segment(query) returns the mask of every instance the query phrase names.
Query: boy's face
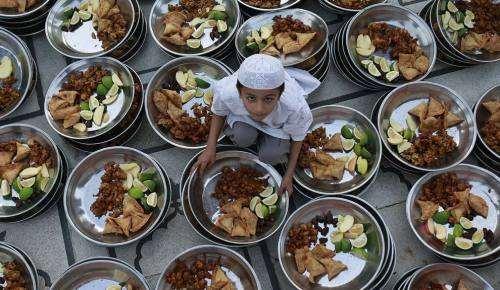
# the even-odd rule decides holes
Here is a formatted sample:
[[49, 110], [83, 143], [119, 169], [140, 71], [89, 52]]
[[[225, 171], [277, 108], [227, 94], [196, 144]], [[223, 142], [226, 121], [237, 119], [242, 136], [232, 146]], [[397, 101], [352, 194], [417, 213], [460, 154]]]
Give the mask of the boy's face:
[[250, 89], [245, 87], [241, 87], [239, 91], [240, 95], [245, 107], [248, 111], [253, 119], [257, 121], [261, 121], [271, 113], [279, 100], [281, 93], [281, 89], [268, 89], [264, 90]]

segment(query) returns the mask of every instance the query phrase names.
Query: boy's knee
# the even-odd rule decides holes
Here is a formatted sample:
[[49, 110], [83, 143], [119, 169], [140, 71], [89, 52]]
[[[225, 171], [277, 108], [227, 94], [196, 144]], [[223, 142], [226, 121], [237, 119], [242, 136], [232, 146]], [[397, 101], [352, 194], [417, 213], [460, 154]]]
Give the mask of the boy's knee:
[[269, 150], [265, 151], [266, 150], [261, 150], [259, 153], [259, 160], [261, 160], [261, 161], [272, 165], [276, 165], [284, 163], [287, 161], [287, 154], [285, 153], [281, 153]]
[[249, 147], [256, 143], [257, 137], [258, 137], [258, 133], [256, 129], [245, 124], [239, 123], [241, 122], [236, 122], [231, 130], [230, 129], [229, 137], [233, 143], [240, 147]]

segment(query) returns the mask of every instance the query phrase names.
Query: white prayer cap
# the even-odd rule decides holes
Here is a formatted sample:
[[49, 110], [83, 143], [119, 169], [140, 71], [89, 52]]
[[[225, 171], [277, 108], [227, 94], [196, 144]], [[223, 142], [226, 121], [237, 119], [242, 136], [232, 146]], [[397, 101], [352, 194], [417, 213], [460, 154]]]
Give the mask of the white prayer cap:
[[281, 62], [278, 58], [263, 54], [254, 54], [244, 60], [239, 69], [237, 75], [238, 81], [245, 87], [253, 89], [274, 89], [280, 87], [285, 81], [285, 70]]

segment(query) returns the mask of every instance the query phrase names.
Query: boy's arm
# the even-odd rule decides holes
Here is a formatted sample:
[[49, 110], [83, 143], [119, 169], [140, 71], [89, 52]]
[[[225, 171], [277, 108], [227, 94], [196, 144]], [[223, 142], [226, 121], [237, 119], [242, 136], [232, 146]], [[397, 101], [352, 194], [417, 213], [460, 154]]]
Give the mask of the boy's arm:
[[299, 156], [303, 141], [293, 141], [292, 139], [288, 163], [287, 166], [287, 170], [284, 176], [283, 177], [282, 183], [279, 192], [280, 194], [287, 190], [288, 194], [292, 194], [293, 192], [293, 177]]

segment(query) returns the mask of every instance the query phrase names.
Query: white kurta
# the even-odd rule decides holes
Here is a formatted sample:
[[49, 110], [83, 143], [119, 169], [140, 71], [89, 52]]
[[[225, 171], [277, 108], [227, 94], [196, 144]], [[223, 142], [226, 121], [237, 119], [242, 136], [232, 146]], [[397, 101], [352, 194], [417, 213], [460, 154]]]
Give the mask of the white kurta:
[[[226, 121], [231, 128], [235, 122], [244, 122], [254, 127], [260, 131], [274, 137], [287, 140], [302, 141], [304, 138], [312, 122], [312, 116], [310, 108], [305, 99], [306, 95], [316, 88], [320, 82], [304, 78], [309, 82], [305, 84], [305, 88], [299, 85], [296, 80], [292, 78], [287, 74], [285, 80], [285, 89], [273, 111], [262, 121], [256, 121], [251, 118], [240, 97], [236, 87], [237, 79], [237, 73], [236, 73], [217, 82], [214, 86], [214, 100], [212, 106], [212, 112], [217, 115], [227, 117]], [[294, 70], [293, 75], [300, 75], [302, 72]]]

